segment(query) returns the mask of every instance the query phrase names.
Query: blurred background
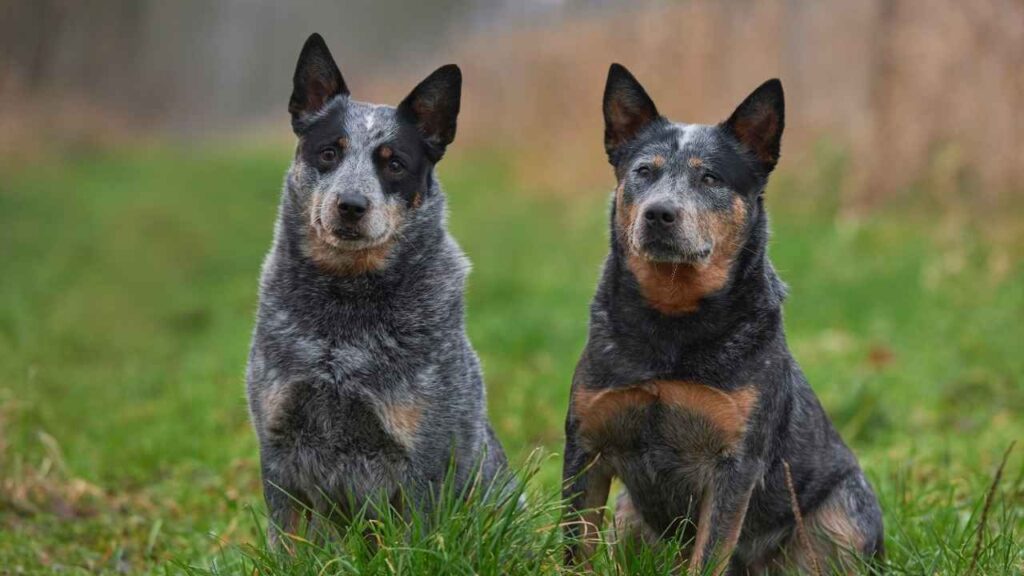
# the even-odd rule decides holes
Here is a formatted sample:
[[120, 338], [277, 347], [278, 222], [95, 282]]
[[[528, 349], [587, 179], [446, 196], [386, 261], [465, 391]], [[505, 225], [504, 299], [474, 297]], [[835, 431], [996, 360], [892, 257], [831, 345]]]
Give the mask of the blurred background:
[[[1024, 4], [1017, 0], [695, 1], [468, 0], [400, 1], [148, 0], [0, 0], [0, 567], [144, 572], [171, 558], [190, 562], [254, 537], [247, 507], [261, 509], [254, 443], [247, 419], [242, 378], [262, 257], [269, 245], [279, 188], [294, 148], [286, 107], [297, 52], [311, 31], [324, 35], [356, 99], [395, 104], [436, 66], [456, 61], [465, 77], [458, 137], [438, 170], [450, 200], [452, 230], [475, 264], [468, 295], [470, 335], [484, 361], [494, 423], [517, 463], [536, 447], [557, 454], [571, 371], [586, 335], [587, 307], [607, 245], [606, 205], [614, 180], [603, 154], [600, 99], [609, 62], [629, 66], [670, 119], [704, 123], [720, 122], [762, 80], [780, 76], [786, 89], [787, 121], [782, 160], [768, 190], [775, 264], [792, 289], [785, 313], [791, 345], [827, 408], [889, 503], [886, 522], [909, 525], [902, 537], [923, 549], [957, 529], [1008, 443], [1024, 435], [1024, 198]], [[1004, 489], [1012, 513], [1001, 529], [1022, 530], [1020, 480]], [[552, 455], [538, 474], [539, 490], [556, 489], [560, 464]], [[937, 519], [929, 504], [941, 500], [949, 514]]]
[[88, 146], [125, 136], [152, 134], [196, 138], [266, 129], [269, 134], [288, 130], [281, 117], [298, 44], [312, 30], [320, 30], [331, 41], [342, 69], [364, 99], [394, 99], [397, 92], [441, 62], [458, 62], [466, 72], [466, 104], [459, 136], [465, 147], [494, 144], [525, 150], [528, 171], [559, 172], [558, 185], [580, 185], [580, 171], [556, 170], [556, 166], [592, 164], [600, 118], [594, 112], [608, 62], [625, 62], [657, 94], [668, 113], [708, 121], [725, 116], [728, 106], [769, 76], [783, 77], [793, 115], [787, 127], [787, 156], [802, 155], [824, 138], [847, 151], [856, 167], [843, 201], [852, 209], [875, 204], [931, 177], [952, 178], [951, 187], [974, 186], [974, 201], [990, 203], [1024, 181], [1024, 122], [1020, 109], [1024, 87], [1024, 6], [1014, 0], [939, 1], [924, 3], [914, 0], [718, 2], [585, 2], [578, 0], [439, 0], [428, 2], [303, 0], [287, 3], [264, 0], [190, 0], [172, 3], [147, 0], [6, 2], [0, 33], [3, 151], [22, 150], [31, 139]]

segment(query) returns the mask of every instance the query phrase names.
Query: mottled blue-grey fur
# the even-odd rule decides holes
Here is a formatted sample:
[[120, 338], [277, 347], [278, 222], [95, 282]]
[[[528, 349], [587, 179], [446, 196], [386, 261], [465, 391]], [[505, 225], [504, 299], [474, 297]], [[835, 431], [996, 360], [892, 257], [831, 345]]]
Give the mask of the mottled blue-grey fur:
[[[281, 196], [272, 247], [262, 267], [257, 318], [247, 370], [248, 403], [259, 442], [265, 496], [275, 528], [287, 531], [297, 529], [303, 506], [339, 521], [368, 501], [407, 502], [426, 508], [452, 466], [455, 485], [461, 487], [474, 480], [478, 465], [485, 484], [505, 466], [505, 458], [486, 418], [485, 393], [479, 361], [465, 333], [463, 295], [469, 262], [446, 229], [446, 200], [434, 176], [433, 162], [409, 156], [409, 194], [395, 194], [379, 160], [383, 147], [397, 156], [410, 127], [397, 108], [352, 101], [338, 74], [341, 90], [320, 107], [292, 115], [300, 143]], [[370, 206], [353, 238], [336, 236], [337, 199], [353, 190], [365, 196]], [[326, 170], [306, 153], [318, 129], [334, 142], [344, 138], [344, 153]], [[366, 250], [376, 250], [372, 266], [345, 268], [352, 258]], [[425, 142], [405, 142], [405, 146], [429, 145]]]

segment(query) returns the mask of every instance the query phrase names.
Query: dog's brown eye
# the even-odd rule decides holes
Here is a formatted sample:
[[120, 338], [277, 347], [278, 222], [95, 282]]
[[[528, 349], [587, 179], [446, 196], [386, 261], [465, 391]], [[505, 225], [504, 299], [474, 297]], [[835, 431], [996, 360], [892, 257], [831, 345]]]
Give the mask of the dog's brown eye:
[[337, 150], [332, 147], [322, 149], [319, 156], [321, 162], [328, 164], [333, 164], [337, 160], [338, 154]]
[[400, 160], [396, 158], [391, 158], [388, 162], [387, 166], [389, 171], [395, 174], [398, 174], [405, 170], [404, 164]]
[[646, 165], [640, 165], [635, 169], [635, 173], [639, 176], [645, 178], [650, 176], [652, 172], [651, 166]]
[[709, 173], [705, 173], [702, 177], [702, 182], [707, 185], [712, 186], [717, 185], [721, 182], [719, 178], [713, 174]]

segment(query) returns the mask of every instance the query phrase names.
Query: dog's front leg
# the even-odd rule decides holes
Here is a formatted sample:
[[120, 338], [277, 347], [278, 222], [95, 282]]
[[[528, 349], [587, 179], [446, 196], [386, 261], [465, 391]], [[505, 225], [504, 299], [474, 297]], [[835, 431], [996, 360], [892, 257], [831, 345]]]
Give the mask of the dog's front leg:
[[697, 533], [689, 563], [690, 574], [704, 574], [707, 566], [713, 566], [712, 574], [717, 576], [725, 573], [740, 536], [752, 492], [762, 473], [760, 462], [730, 457], [717, 462], [710, 481], [703, 491], [697, 525]]
[[612, 475], [609, 467], [600, 462], [598, 457], [587, 452], [580, 443], [577, 434], [576, 424], [571, 415], [566, 425], [566, 440], [563, 469], [563, 497], [568, 503], [568, 510], [563, 524], [566, 548], [565, 557], [566, 564], [574, 564], [581, 561], [588, 561], [597, 543], [603, 519], [603, 509], [607, 502]]
[[262, 472], [263, 480], [264, 496], [268, 511], [269, 521], [267, 528], [267, 538], [269, 547], [273, 549], [283, 549], [290, 554], [292, 550], [290, 536], [297, 534], [303, 527], [304, 520], [307, 524], [310, 517], [310, 508], [300, 499], [299, 494], [289, 490], [283, 479], [272, 473], [265, 464]]

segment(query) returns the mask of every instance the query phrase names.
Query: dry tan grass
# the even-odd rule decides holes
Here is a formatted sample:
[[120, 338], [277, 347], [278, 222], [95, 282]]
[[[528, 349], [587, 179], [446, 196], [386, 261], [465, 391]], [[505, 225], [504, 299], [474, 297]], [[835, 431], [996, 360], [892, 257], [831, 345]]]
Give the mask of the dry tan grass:
[[[746, 94], [768, 77], [781, 76], [786, 89], [789, 111], [782, 169], [797, 172], [822, 139], [851, 155], [841, 208], [852, 215], [897, 196], [912, 184], [940, 204], [968, 195], [971, 204], [994, 207], [1021, 190], [1024, 167], [1024, 3], [1017, 0], [816, 0], [812, 1], [768, 0], [760, 2], [687, 0], [673, 3], [574, 11], [541, 24], [511, 26], [502, 21], [452, 38], [449, 46], [426, 60], [459, 62], [465, 73], [465, 92], [457, 151], [493, 148], [513, 158], [523, 188], [572, 192], [611, 185], [603, 151], [600, 100], [607, 67], [613, 60], [627, 65], [649, 89], [662, 111], [679, 120], [709, 123], [724, 119]], [[80, 148], [101, 147], [152, 128], [99, 102], [82, 102], [71, 93], [27, 94], [19, 90], [0, 62], [0, 153], [5, 155], [44, 150], [53, 142]], [[381, 67], [381, 78], [355, 78], [358, 98], [394, 102], [422, 77], [422, 65]], [[276, 113], [269, 124], [287, 138], [287, 127]]]
[[1024, 172], [1024, 4], [1010, 0], [935, 1], [895, 0], [791, 2], [771, 0], [763, 2], [687, 2], [639, 11], [612, 10], [543, 27], [484, 32], [459, 41], [450, 56], [464, 68], [467, 93], [460, 136], [477, 144], [497, 145], [518, 151], [518, 170], [528, 184], [554, 190], [579, 190], [582, 186], [610, 184], [601, 146], [600, 99], [608, 63], [625, 63], [649, 89], [662, 111], [675, 118], [708, 123], [724, 119], [744, 96], [766, 78], [778, 76], [784, 80], [789, 107], [784, 167], [797, 167], [816, 142], [825, 137], [851, 152], [852, 177], [843, 200], [852, 211], [868, 207], [912, 185], [950, 178], [937, 193], [944, 195], [969, 189], [986, 202], [1019, 189]]
[[26, 517], [41, 513], [54, 514], [62, 518], [73, 518], [95, 515], [105, 504], [106, 496], [100, 488], [68, 473], [58, 442], [50, 435], [40, 432], [39, 439], [46, 455], [38, 461], [31, 461], [14, 451], [6, 440], [8, 422], [16, 406], [12, 400], [0, 405], [0, 471], [0, 512], [8, 510], [19, 516]]

